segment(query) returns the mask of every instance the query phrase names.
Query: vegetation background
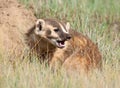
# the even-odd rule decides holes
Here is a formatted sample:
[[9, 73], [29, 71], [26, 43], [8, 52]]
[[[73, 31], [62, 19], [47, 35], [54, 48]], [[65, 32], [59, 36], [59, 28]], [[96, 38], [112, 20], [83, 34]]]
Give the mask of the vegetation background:
[[[0, 76], [0, 88], [120, 88], [120, 36], [120, 0], [19, 0], [19, 2], [25, 5], [27, 9], [32, 9], [34, 13], [37, 18], [56, 18], [60, 20], [68, 21], [71, 23], [71, 27], [78, 31], [83, 33], [85, 35], [90, 36], [88, 37], [96, 43], [97, 43], [103, 57], [103, 68], [102, 72], [96, 71], [97, 70], [90, 72], [89, 77], [84, 76], [82, 75], [78, 75], [75, 73], [70, 76], [66, 75], [64, 71], [61, 71], [58, 73], [53, 74], [48, 67], [47, 67], [43, 64], [42, 66], [36, 59], [31, 63], [28, 62], [30, 61], [25, 61], [21, 64], [17, 64], [15, 65], [16, 69], [14, 69], [14, 71], [12, 66], [6, 59], [2, 61], [2, 55], [0, 55], [0, 64], [0, 68], [3, 74], [1, 75]], [[117, 28], [114, 28], [115, 25], [117, 25]]]

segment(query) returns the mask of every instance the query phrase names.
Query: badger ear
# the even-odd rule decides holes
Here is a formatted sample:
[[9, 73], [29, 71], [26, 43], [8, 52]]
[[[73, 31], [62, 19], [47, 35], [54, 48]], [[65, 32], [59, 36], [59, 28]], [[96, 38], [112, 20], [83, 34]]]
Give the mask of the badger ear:
[[70, 23], [68, 21], [66, 24], [66, 28], [69, 33], [70, 27]]
[[45, 25], [45, 21], [43, 19], [39, 19], [37, 20], [35, 26], [36, 24], [36, 29], [40, 31], [41, 29], [42, 31], [42, 29]]
[[42, 19], [38, 19], [36, 22], [35, 26], [35, 30], [34, 30], [36, 34], [40, 35], [38, 34], [40, 34], [42, 29], [43, 29], [45, 25], [45, 21]]

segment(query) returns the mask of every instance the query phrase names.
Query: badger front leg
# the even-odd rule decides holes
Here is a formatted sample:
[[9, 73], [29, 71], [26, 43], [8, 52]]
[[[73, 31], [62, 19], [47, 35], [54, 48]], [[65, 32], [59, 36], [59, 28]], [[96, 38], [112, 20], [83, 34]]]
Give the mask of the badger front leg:
[[49, 64], [50, 64], [50, 68], [55, 71], [56, 70], [58, 70], [61, 66], [65, 60], [65, 51], [62, 49], [57, 49], [52, 58], [51, 59], [51, 60]]

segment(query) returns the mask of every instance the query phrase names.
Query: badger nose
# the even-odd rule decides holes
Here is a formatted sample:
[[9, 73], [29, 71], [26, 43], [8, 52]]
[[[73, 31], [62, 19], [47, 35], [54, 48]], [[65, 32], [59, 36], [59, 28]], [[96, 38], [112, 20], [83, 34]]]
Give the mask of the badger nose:
[[69, 33], [66, 37], [68, 40], [71, 39], [71, 35]]

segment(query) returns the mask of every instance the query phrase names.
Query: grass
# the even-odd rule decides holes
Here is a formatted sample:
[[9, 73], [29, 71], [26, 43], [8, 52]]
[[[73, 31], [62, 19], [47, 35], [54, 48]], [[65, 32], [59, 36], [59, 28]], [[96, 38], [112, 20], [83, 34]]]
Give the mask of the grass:
[[83, 34], [88, 36], [96, 43], [98, 43], [98, 45], [103, 57], [103, 70], [102, 72], [96, 71], [90, 72], [89, 76], [87, 77], [82, 75], [78, 75], [75, 73], [70, 76], [66, 75], [64, 71], [60, 71], [59, 73], [52, 73], [49, 68], [44, 65], [45, 64], [41, 65], [38, 60], [35, 59], [32, 63], [29, 63], [29, 61], [24, 61], [23, 63], [19, 64], [16, 63], [15, 66], [16, 69], [13, 69], [12, 65], [8, 61], [7, 59], [3, 59], [2, 55], [0, 53], [0, 88], [120, 88], [120, 45], [116, 42], [112, 41], [114, 36], [110, 35], [112, 34], [106, 31], [108, 30], [110, 24], [117, 21], [120, 21], [120, 1], [118, 0], [19, 0], [23, 5], [24, 3], [27, 9], [28, 7], [28, 9], [32, 7], [35, 14], [37, 18], [56, 18], [60, 20], [68, 21], [71, 23], [71, 27], [78, 31], [82, 32]]

